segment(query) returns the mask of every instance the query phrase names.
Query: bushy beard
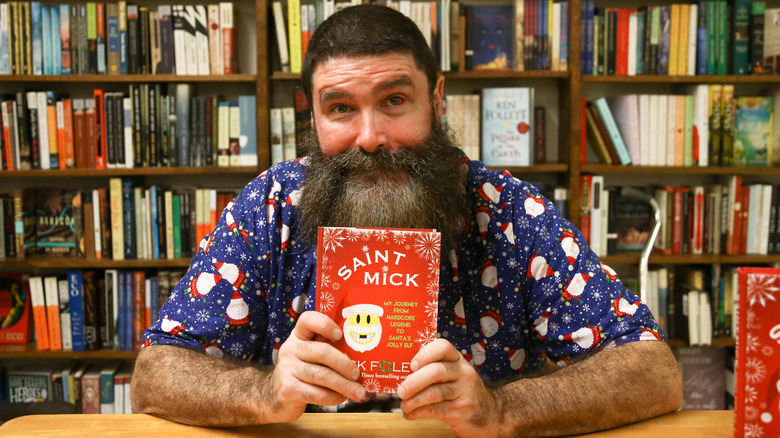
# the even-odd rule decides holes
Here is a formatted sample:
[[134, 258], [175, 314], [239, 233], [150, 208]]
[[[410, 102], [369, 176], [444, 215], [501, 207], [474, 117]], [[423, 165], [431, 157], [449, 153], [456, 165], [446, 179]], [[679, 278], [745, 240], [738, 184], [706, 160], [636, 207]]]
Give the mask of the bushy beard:
[[356, 147], [330, 157], [322, 152], [315, 133], [311, 133], [303, 140], [310, 156], [306, 167], [306, 181], [297, 210], [300, 221], [299, 231], [302, 238], [312, 246], [316, 246], [318, 226], [327, 226], [407, 228], [435, 229], [442, 233], [442, 255], [456, 248], [463, 233], [465, 217], [468, 211], [465, 182], [465, 173], [461, 167], [462, 154], [454, 146], [449, 131], [435, 117], [430, 136], [423, 143], [393, 150], [380, 149], [372, 153]]

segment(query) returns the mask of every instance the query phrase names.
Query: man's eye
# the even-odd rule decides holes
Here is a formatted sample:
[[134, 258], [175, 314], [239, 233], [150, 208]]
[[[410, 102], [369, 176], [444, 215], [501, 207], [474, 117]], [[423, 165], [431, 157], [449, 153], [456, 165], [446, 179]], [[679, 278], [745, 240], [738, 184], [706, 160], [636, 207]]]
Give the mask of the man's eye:
[[401, 96], [391, 96], [388, 100], [391, 106], [392, 105], [399, 105], [403, 104], [406, 100]]
[[333, 107], [333, 111], [339, 113], [345, 113], [349, 111], [349, 108], [345, 105], [336, 105]]

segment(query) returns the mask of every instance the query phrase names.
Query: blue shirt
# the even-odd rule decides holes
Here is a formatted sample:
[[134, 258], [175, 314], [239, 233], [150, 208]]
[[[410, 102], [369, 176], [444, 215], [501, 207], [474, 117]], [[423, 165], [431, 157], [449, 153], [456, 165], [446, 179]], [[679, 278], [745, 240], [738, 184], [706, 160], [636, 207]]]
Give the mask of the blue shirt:
[[[499, 382], [542, 368], [549, 359], [563, 367], [596, 351], [636, 340], [659, 340], [665, 337], [648, 309], [586, 245], [580, 232], [532, 185], [512, 177], [508, 172], [489, 170], [481, 162], [464, 160], [469, 195], [473, 209], [468, 230], [458, 250], [442, 255], [438, 315], [438, 334], [452, 343], [488, 382]], [[223, 211], [216, 229], [202, 240], [187, 272], [160, 310], [160, 318], [144, 332], [144, 344], [171, 344], [199, 350], [218, 357], [227, 356], [273, 365], [279, 347], [287, 338], [301, 312], [315, 309], [316, 249], [299, 239], [295, 209], [305, 178], [305, 159], [277, 164], [250, 182]]]

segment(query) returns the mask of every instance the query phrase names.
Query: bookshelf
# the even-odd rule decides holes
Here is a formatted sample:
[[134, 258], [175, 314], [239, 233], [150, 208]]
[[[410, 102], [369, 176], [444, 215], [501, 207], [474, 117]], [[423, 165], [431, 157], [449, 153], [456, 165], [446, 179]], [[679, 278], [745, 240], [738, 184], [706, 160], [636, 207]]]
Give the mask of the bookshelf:
[[[446, 91], [488, 86], [542, 86], [547, 99], [544, 104], [555, 108], [554, 136], [548, 136], [548, 151], [551, 143], [557, 144], [557, 154], [548, 154], [548, 160], [556, 162], [508, 169], [515, 176], [521, 178], [546, 178], [568, 188], [569, 217], [575, 225], [579, 224], [580, 176], [586, 173], [600, 174], [610, 178], [630, 178], [635, 175], [649, 181], [655, 178], [685, 178], [709, 181], [716, 177], [730, 175], [761, 176], [780, 180], [780, 168], [730, 167], [623, 166], [580, 163], [581, 113], [580, 98], [601, 96], [614, 87], [619, 94], [636, 87], [644, 89], [670, 89], [677, 84], [706, 84], [729, 83], [751, 87], [780, 84], [780, 75], [640, 76], [586, 75], [581, 74], [580, 55], [582, 43], [581, 0], [569, 0], [569, 38], [568, 71], [461, 71], [445, 72]], [[236, 0], [236, 7], [239, 59], [242, 73], [222, 76], [135, 75], [116, 76], [98, 75], [0, 75], [0, 92], [8, 93], [18, 89], [39, 89], [45, 86], [62, 92], [73, 86], [75, 94], [105, 83], [106, 89], [123, 90], [131, 83], [193, 83], [207, 90], [225, 90], [235, 93], [252, 93], [256, 95], [258, 167], [218, 167], [38, 170], [0, 172], [0, 182], [5, 189], [32, 185], [53, 186], [63, 181], [68, 185], [89, 184], [105, 184], [110, 177], [130, 176], [153, 182], [159, 178], [180, 179], [197, 184], [226, 178], [245, 182], [270, 165], [269, 109], [291, 101], [291, 90], [300, 78], [299, 74], [273, 71], [276, 42], [272, 34], [273, 24], [269, 13], [271, 0]], [[32, 258], [25, 260], [5, 260], [1, 270], [25, 270], [37, 273], [60, 272], [68, 268], [123, 269], [187, 268], [188, 260], [136, 260], [128, 261]], [[780, 255], [757, 256], [693, 255], [665, 256], [653, 255], [649, 263], [667, 265], [760, 264], [780, 262]], [[37, 358], [70, 357], [68, 353], [40, 352], [30, 345], [20, 348], [0, 345], [0, 358], [21, 357]], [[603, 261], [612, 265], [638, 265], [639, 255], [630, 253], [603, 257]], [[134, 352], [97, 351], [78, 354], [78, 358], [134, 358]], [[612, 6], [622, 6], [621, 2], [612, 2]], [[151, 1], [150, 6], [162, 3]]]

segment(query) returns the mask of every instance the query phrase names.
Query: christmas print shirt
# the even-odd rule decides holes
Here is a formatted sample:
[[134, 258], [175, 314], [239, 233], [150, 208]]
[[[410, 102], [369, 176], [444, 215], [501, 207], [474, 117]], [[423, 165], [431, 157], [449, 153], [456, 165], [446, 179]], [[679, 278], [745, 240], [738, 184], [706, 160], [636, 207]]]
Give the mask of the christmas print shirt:
[[[508, 172], [489, 170], [481, 162], [464, 160], [469, 195], [473, 207], [469, 230], [459, 248], [441, 256], [439, 299], [429, 310], [438, 313], [438, 333], [417, 333], [414, 339], [424, 341], [438, 335], [450, 341], [488, 382], [500, 382], [542, 368], [549, 359], [563, 367], [596, 351], [633, 341], [664, 339], [664, 335], [648, 309], [585, 244], [582, 234], [532, 185], [512, 177]], [[216, 357], [228, 356], [272, 365], [301, 312], [315, 309], [316, 250], [298, 238], [295, 208], [305, 183], [305, 159], [277, 164], [254, 179], [223, 210], [216, 229], [202, 240], [187, 272], [160, 310], [160, 318], [143, 333], [144, 345], [169, 344], [199, 350]]]

